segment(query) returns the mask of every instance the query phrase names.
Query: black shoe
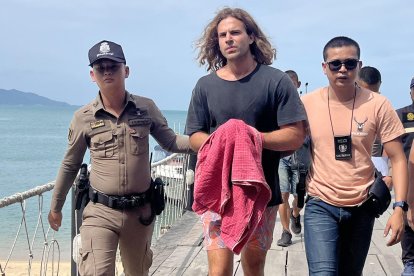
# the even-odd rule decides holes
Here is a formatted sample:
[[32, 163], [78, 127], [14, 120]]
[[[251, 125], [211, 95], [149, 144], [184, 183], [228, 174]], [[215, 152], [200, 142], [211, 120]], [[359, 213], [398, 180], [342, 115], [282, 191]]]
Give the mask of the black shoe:
[[297, 218], [293, 216], [293, 212], [292, 210], [290, 217], [290, 219], [291, 229], [294, 234], [300, 234], [302, 229], [300, 218], [300, 213]]
[[285, 230], [283, 230], [281, 237], [282, 238], [278, 240], [277, 243], [278, 246], [286, 247], [292, 244], [292, 234], [289, 232]]

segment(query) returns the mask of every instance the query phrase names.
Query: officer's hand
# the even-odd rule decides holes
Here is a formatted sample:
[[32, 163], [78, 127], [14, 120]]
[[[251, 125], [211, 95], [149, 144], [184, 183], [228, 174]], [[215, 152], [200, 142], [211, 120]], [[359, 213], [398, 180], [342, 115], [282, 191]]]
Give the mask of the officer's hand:
[[56, 212], [50, 211], [48, 216], [48, 220], [51, 228], [56, 231], [58, 231], [59, 227], [61, 226], [62, 216], [62, 212]]
[[404, 213], [402, 209], [403, 208], [395, 208], [393, 213], [390, 218], [389, 218], [386, 226], [384, 232], [384, 237], [388, 235], [390, 230], [392, 231], [391, 236], [386, 245], [391, 246], [400, 242], [403, 233], [404, 225], [404, 221], [403, 217]]
[[392, 177], [388, 176], [384, 176], [382, 179], [385, 183], [390, 191], [392, 190], [393, 186]]
[[414, 210], [410, 207], [407, 212], [407, 220], [410, 227], [414, 232]]

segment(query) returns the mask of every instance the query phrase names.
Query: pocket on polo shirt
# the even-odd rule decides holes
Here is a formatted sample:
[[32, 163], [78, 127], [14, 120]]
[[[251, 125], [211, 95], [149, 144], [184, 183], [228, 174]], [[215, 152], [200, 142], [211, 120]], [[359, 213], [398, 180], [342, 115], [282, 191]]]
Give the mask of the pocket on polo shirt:
[[90, 149], [91, 155], [98, 157], [112, 157], [114, 154], [114, 139], [113, 135], [112, 130], [111, 130], [103, 132], [99, 133], [98, 133], [91, 137], [91, 144]]
[[149, 136], [150, 130], [149, 126], [142, 126], [138, 127], [130, 127], [129, 131], [130, 135], [130, 146], [131, 154], [135, 155], [139, 155], [144, 153], [148, 153], [149, 141]]

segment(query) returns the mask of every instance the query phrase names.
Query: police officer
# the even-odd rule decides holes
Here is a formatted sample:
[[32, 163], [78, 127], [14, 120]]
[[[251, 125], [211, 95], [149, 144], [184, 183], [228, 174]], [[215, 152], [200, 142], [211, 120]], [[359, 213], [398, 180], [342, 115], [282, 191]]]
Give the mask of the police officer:
[[104, 40], [93, 46], [89, 51], [89, 59], [91, 68], [90, 75], [99, 88], [99, 92], [95, 100], [76, 111], [71, 122], [68, 137], [68, 147], [58, 174], [51, 204], [51, 209], [48, 217], [51, 228], [57, 231], [61, 225], [62, 215], [61, 211], [67, 194], [81, 165], [86, 149], [89, 148], [91, 157], [90, 188], [89, 195], [91, 200], [84, 210], [82, 225], [80, 229], [82, 244], [79, 270], [81, 275], [114, 275], [116, 251], [119, 243], [122, 263], [125, 275], [147, 275], [152, 262], [151, 240], [154, 224], [149, 195], [149, 189], [151, 181], [149, 158], [149, 133], [153, 136], [164, 149], [171, 152], [187, 152], [189, 149], [188, 136], [176, 135], [152, 100], [131, 94], [125, 90], [125, 80], [129, 75], [129, 69], [121, 46], [113, 42]]
[[[411, 104], [402, 108], [401, 108], [396, 111], [399, 117], [402, 122], [406, 133], [402, 137], [402, 141], [405, 154], [408, 160], [408, 158], [413, 141], [414, 137], [414, 77], [413, 77], [410, 84], [410, 88]], [[405, 218], [404, 233], [401, 240], [402, 254], [402, 259], [404, 266], [403, 276], [414, 275], [414, 232], [409, 225]]]

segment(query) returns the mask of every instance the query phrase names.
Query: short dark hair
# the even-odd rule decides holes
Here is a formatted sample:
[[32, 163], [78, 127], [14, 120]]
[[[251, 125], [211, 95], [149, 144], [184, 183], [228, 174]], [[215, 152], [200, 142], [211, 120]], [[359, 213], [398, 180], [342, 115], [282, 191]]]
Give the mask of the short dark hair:
[[366, 66], [361, 68], [358, 75], [359, 79], [363, 81], [367, 84], [369, 85], [373, 85], [377, 84], [381, 82], [381, 75], [378, 69], [375, 68], [370, 66]]
[[293, 70], [287, 70], [284, 72], [290, 76], [291, 77], [292, 75], [295, 79], [296, 77], [296, 80], [299, 80], [297, 73]]
[[347, 46], [352, 46], [356, 47], [357, 51], [357, 56], [359, 60], [360, 58], [360, 48], [358, 43], [354, 40], [350, 38], [343, 36], [337, 36], [339, 37], [335, 37], [328, 41], [323, 50], [323, 58], [325, 62], [327, 59], [327, 50], [330, 48], [337, 48]]

